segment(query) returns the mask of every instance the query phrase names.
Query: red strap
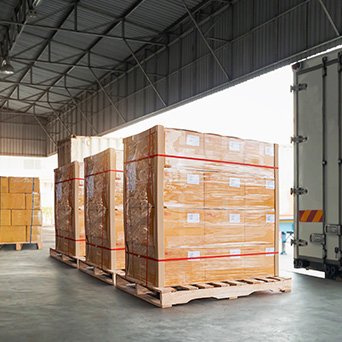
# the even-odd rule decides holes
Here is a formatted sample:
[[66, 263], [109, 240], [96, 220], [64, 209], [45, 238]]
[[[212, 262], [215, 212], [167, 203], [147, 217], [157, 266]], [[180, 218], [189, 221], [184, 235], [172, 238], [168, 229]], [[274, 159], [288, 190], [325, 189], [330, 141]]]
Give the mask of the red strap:
[[228, 164], [244, 166], [248, 166], [262, 168], [274, 169], [278, 169], [278, 167], [262, 165], [244, 163], [234, 162], [219, 160], [200, 158], [192, 157], [180, 156], [161, 154], [156, 154], [154, 155], [153, 155], [134, 160], [128, 161], [125, 162], [125, 164], [136, 162], [152, 158], [159, 157], [171, 158], [182, 159], [190, 160], [201, 161], [211, 162]]
[[186, 260], [207, 259], [217, 258], [232, 257], [250, 256], [263, 255], [274, 255], [279, 253], [277, 252], [267, 252], [257, 253], [237, 254], [218, 255], [216, 256], [200, 256], [196, 257], [180, 258], [160, 259], [158, 259], [130, 252], [126, 251], [126, 253], [141, 258], [143, 258], [157, 262], [178, 261]]

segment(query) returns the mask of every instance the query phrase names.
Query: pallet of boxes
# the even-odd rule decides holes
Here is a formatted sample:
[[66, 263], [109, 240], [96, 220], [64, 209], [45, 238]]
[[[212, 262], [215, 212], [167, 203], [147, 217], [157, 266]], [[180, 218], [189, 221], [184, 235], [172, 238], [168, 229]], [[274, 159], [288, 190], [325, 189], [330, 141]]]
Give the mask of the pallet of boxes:
[[112, 148], [109, 149], [84, 159], [85, 191], [85, 220], [86, 242], [86, 260], [80, 262], [79, 269], [84, 272], [108, 283], [114, 285], [115, 283], [115, 274], [122, 271], [125, 267], [124, 229], [123, 226], [123, 151]]
[[140, 134], [124, 139], [124, 207], [126, 275], [117, 275], [116, 286], [122, 290], [161, 307], [167, 307], [200, 298], [235, 298], [266, 290], [287, 292], [291, 290], [291, 279], [278, 277], [278, 145], [229, 137], [167, 128], [156, 126]]
[[42, 222], [42, 216], [40, 198], [40, 185], [39, 178], [21, 177], [0, 177], [0, 201], [1, 205], [0, 216], [0, 246], [10, 244], [16, 244], [16, 250], [21, 250], [23, 245], [28, 244], [35, 244], [38, 249], [42, 249], [42, 234], [41, 230]]
[[55, 169], [55, 248], [50, 248], [50, 256], [71, 266], [77, 267], [80, 259], [84, 258], [85, 254], [85, 241], [84, 218], [84, 188], [83, 163], [75, 161]]

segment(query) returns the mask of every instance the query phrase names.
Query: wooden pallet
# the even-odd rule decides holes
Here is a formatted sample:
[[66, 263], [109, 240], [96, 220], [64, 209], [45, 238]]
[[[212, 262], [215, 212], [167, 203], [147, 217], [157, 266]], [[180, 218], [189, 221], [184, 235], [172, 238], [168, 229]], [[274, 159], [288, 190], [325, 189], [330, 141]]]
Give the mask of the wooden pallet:
[[50, 248], [50, 256], [66, 264], [75, 268], [78, 268], [78, 263], [79, 265], [80, 260], [85, 259], [82, 257], [78, 257], [69, 255], [52, 248]]
[[0, 244], [0, 248], [5, 245], [13, 245], [13, 243], [16, 247], [16, 250], [21, 250], [23, 245], [32, 245], [32, 244], [36, 245], [37, 249], [40, 250], [43, 248], [41, 240], [40, 242], [24, 242], [8, 243], [2, 243]]
[[96, 278], [105, 282], [111, 285], [115, 285], [116, 283], [116, 273], [118, 272], [122, 272], [122, 270], [111, 270], [104, 268], [102, 268], [97, 265], [87, 261], [83, 260], [79, 261], [78, 269], [81, 271]]
[[246, 279], [235, 281], [211, 282], [198, 284], [184, 285], [173, 287], [160, 288], [152, 287], [146, 287], [136, 283], [131, 279], [127, 279], [124, 274], [116, 274], [116, 287], [139, 298], [162, 308], [167, 308], [177, 304], [184, 304], [195, 299], [207, 298], [226, 299], [235, 299], [243, 296], [247, 296], [255, 292], [265, 291], [280, 292], [287, 292], [291, 291], [291, 278], [277, 277], [262, 277], [250, 279]]

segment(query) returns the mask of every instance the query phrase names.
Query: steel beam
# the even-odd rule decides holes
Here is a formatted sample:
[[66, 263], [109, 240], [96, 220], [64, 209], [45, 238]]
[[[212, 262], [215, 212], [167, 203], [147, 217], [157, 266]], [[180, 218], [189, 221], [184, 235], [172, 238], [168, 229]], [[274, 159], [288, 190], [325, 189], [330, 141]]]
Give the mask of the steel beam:
[[329, 12], [326, 6], [323, 1], [324, 0], [319, 0], [319, 2], [327, 18], [335, 32], [337, 36], [337, 37], [341, 36], [341, 35], [338, 29]]

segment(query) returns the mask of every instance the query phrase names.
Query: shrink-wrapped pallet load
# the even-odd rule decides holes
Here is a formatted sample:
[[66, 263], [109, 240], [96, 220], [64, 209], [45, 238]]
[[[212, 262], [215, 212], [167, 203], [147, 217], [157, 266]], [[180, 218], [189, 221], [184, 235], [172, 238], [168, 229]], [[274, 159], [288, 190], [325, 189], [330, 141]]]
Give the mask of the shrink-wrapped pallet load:
[[0, 193], [0, 201], [1, 205], [0, 212], [0, 244], [14, 244], [21, 245], [27, 243], [32, 243], [37, 244], [39, 249], [42, 248], [41, 225], [42, 227], [42, 216], [40, 200], [40, 185], [39, 178], [23, 177], [0, 177], [0, 182], [1, 186]]
[[278, 270], [277, 257], [277, 146], [272, 144], [196, 132], [164, 128], [160, 126], [156, 126], [140, 134], [124, 139], [124, 178], [125, 214], [126, 276], [144, 285], [160, 287], [277, 275]]
[[76, 161], [55, 169], [55, 221], [56, 243], [56, 250], [73, 257], [80, 257], [85, 256], [85, 239], [84, 216], [84, 188], [83, 163]]
[[113, 270], [123, 269], [125, 265], [123, 217], [123, 151], [110, 148], [102, 152], [84, 159], [85, 179], [85, 217], [86, 239], [86, 261], [98, 267], [108, 270]]

